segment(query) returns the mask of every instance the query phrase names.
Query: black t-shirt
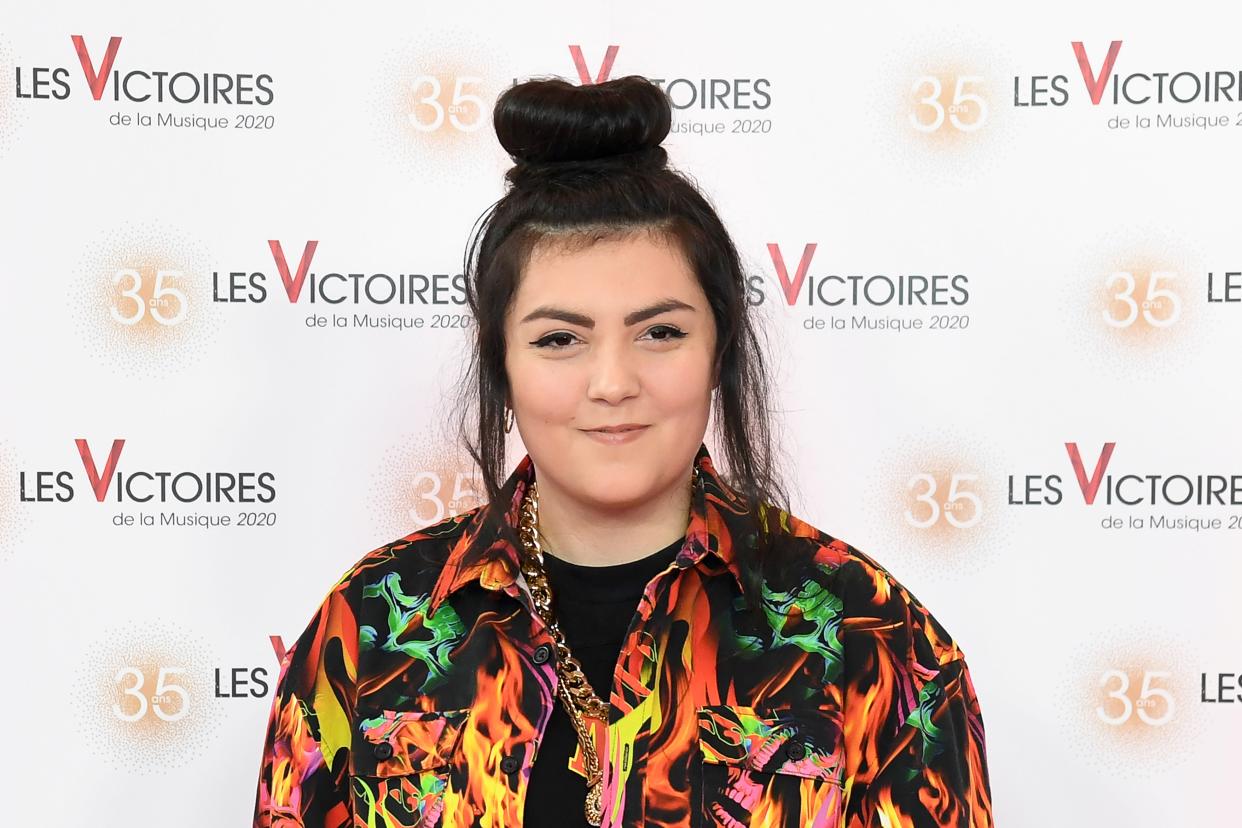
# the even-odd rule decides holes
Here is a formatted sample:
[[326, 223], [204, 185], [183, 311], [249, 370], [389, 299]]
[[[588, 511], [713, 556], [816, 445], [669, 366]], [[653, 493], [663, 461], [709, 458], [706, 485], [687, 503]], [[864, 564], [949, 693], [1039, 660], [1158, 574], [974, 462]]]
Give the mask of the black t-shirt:
[[[553, 597], [553, 610], [572, 654], [578, 660], [593, 691], [608, 703], [614, 674], [622, 643], [647, 583], [672, 563], [685, 540], [679, 537], [675, 542], [643, 558], [617, 565], [589, 566], [574, 564], [544, 553], [545, 568]], [[524, 824], [536, 828], [557, 828], [588, 825], [585, 818], [586, 780], [567, 766], [579, 742], [575, 728], [558, 695], [531, 773], [524, 810]]]

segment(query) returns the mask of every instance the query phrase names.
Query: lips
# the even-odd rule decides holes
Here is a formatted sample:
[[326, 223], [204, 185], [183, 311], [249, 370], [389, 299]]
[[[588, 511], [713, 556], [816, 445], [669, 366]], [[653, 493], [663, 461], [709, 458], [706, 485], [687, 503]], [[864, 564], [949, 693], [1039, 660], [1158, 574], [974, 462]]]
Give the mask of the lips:
[[599, 444], [610, 446], [626, 445], [639, 439], [648, 429], [650, 425], [626, 424], [618, 424], [597, 429], [583, 430], [583, 434]]

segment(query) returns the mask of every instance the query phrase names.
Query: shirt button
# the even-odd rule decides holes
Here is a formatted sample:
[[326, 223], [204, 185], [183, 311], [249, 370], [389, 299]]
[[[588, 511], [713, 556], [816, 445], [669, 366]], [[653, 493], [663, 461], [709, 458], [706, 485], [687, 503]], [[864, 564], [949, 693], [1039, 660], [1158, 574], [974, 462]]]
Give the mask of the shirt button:
[[535, 664], [544, 664], [551, 658], [552, 652], [551, 647], [545, 644], [535, 647], [532, 657]]
[[373, 754], [376, 759], [382, 760], [386, 760], [392, 757], [393, 753], [393, 748], [391, 744], [387, 742], [380, 742], [373, 747]]
[[521, 763], [517, 757], [513, 756], [505, 756], [500, 763], [500, 767], [503, 772], [510, 775], [520, 769]]
[[786, 754], [788, 758], [794, 761], [802, 761], [806, 756], [807, 751], [805, 745], [800, 742], [790, 742], [786, 748]]

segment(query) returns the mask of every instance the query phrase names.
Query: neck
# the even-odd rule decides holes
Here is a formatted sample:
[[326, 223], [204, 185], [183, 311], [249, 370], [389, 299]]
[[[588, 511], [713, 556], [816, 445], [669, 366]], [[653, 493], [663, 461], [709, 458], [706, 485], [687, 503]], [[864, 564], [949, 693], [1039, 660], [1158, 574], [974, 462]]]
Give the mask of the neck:
[[603, 566], [625, 563], [648, 556], [685, 535], [689, 523], [691, 471], [687, 468], [686, 473], [661, 492], [639, 504], [622, 508], [602, 508], [571, 496], [550, 480], [538, 480], [536, 488], [538, 496], [538, 528], [544, 551], [568, 562], [590, 566]]

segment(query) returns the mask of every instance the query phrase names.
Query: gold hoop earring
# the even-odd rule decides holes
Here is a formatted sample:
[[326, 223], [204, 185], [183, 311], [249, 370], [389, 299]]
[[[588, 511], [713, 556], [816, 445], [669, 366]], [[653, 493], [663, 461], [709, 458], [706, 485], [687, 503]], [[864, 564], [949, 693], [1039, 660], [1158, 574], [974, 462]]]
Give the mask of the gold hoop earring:
[[514, 411], [506, 405], [504, 416], [504, 429], [507, 434], [511, 431], [514, 421]]

